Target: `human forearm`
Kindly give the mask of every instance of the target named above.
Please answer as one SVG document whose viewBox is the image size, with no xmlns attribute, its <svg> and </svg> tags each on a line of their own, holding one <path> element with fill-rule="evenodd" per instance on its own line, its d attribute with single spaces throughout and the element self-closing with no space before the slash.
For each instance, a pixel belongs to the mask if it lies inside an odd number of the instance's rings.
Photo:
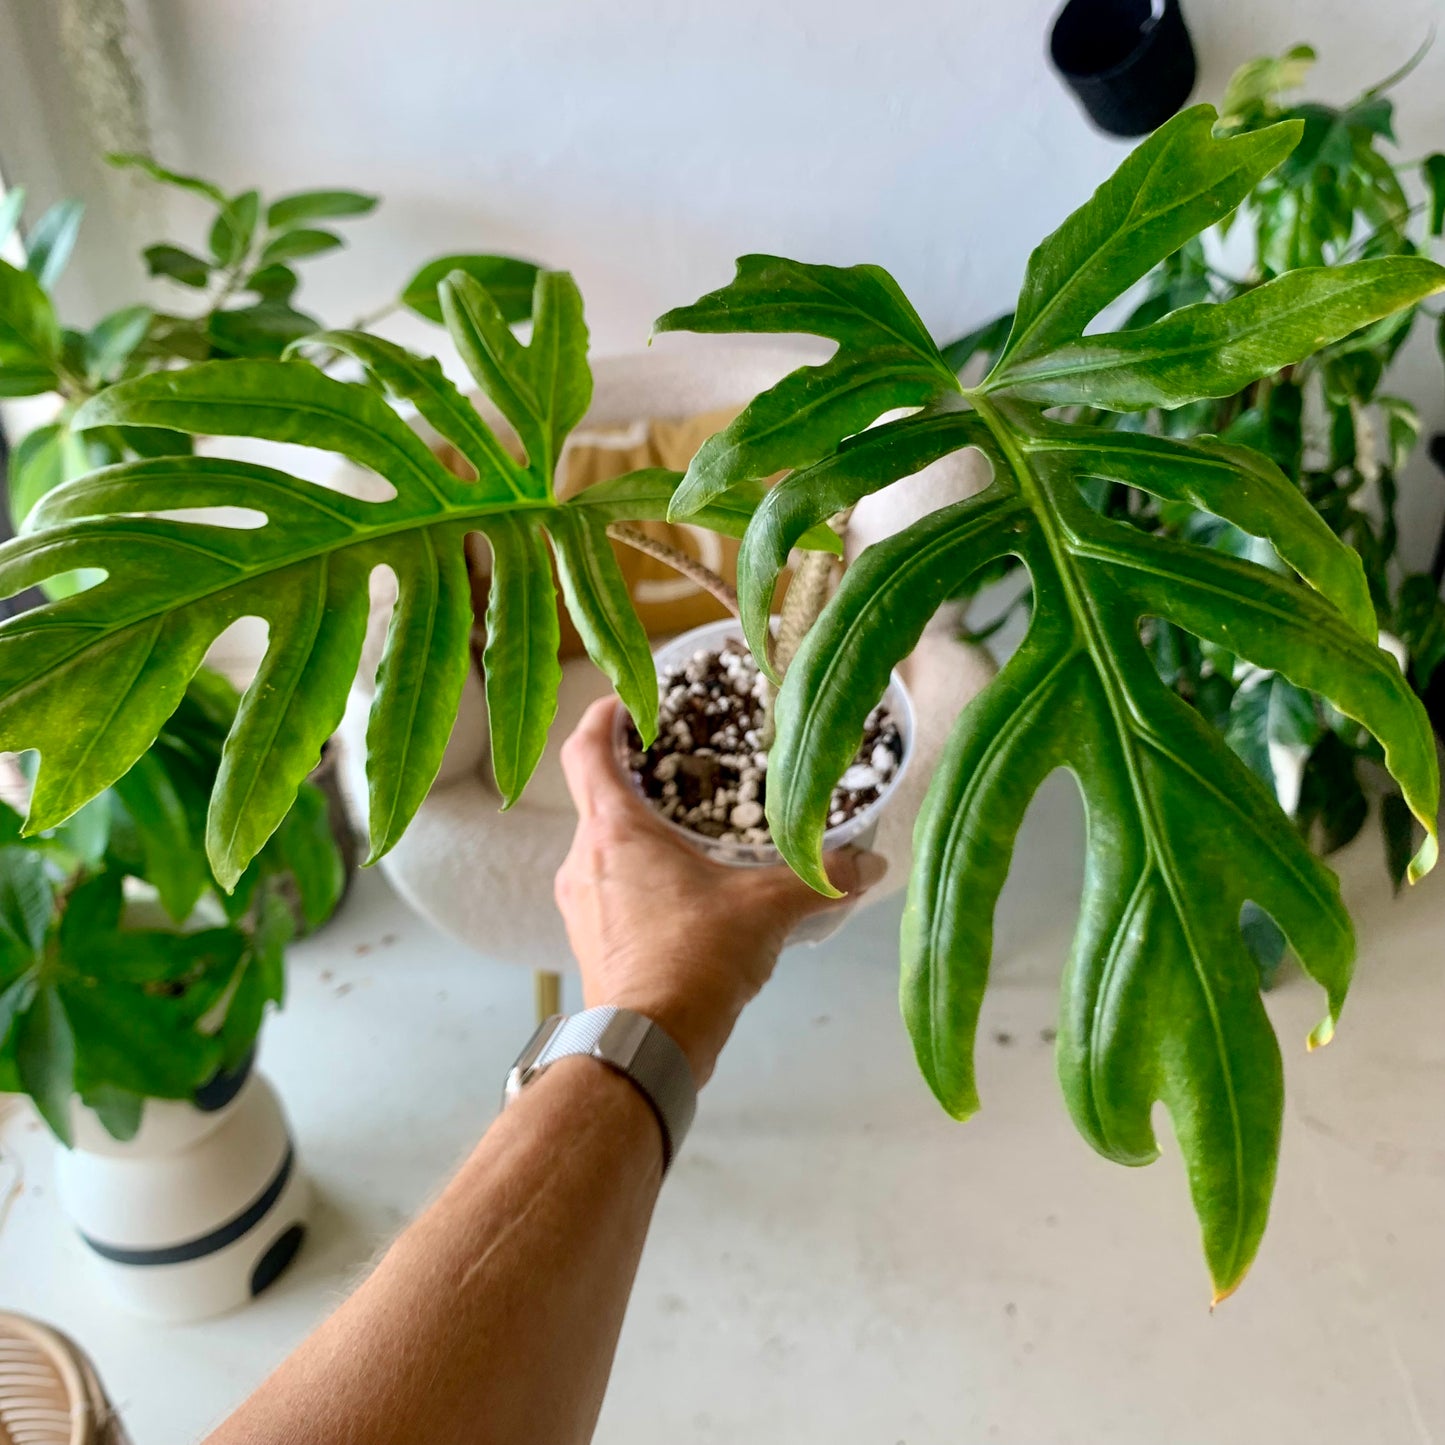
<svg viewBox="0 0 1445 1445">
<path fill-rule="evenodd" d="M 570 1058 L 553 1066 L 498 1119 L 439 1200 L 397 1240 L 368 1281 L 209 1440 L 206 1445 L 389 1445 L 392 1441 L 513 1445 L 523 1441 L 586 1442 L 594 1423 L 661 1177 L 661 1135 L 649 1106 L 633 1085 L 594 1060 Z"/>
<path fill-rule="evenodd" d="M 658 1120 L 637 1086 L 592 1058 L 564 1058 L 527 1086 L 491 1129 L 446 1192 L 396 1243 L 369 1280 L 211 1437 L 207 1445 L 452 1445 L 582 1445 L 591 1434 L 661 1176 L 663 1147 Z M 612 704 L 591 707 L 561 755 L 580 823 L 556 886 L 589 1006 L 624 1006 L 658 1023 L 683 1051 L 696 1085 L 705 1083 L 741 1010 L 766 981 L 789 932 L 808 914 L 829 905 L 784 867 L 727 869 L 689 848 L 630 791 L 612 763 Z M 830 857 L 834 880 L 845 891 L 861 889 L 882 874 L 881 859 L 847 852 Z"/>
</svg>

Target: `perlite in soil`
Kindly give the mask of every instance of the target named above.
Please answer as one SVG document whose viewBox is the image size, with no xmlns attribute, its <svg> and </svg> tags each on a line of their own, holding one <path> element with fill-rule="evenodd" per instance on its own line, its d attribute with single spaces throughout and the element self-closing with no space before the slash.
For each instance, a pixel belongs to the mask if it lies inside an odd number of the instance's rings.
<svg viewBox="0 0 1445 1445">
<path fill-rule="evenodd" d="M 725 842 L 760 845 L 772 843 L 765 817 L 767 755 L 765 749 L 767 683 L 744 644 L 729 639 L 720 650 L 699 649 L 682 665 L 669 669 L 660 679 L 659 731 L 655 743 L 645 751 L 635 728 L 628 727 L 628 762 L 640 791 L 664 818 L 701 835 Z M 868 715 L 860 749 L 832 793 L 827 826 L 839 826 L 876 801 L 901 764 L 903 745 L 898 725 L 882 704 Z"/>
</svg>

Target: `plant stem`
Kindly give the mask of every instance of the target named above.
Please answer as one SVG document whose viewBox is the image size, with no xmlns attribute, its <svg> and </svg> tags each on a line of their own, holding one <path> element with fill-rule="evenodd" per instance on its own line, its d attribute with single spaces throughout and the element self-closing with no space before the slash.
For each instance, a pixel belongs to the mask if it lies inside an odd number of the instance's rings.
<svg viewBox="0 0 1445 1445">
<path fill-rule="evenodd" d="M 351 329 L 361 331 L 367 330 L 383 321 L 400 309 L 401 305 L 400 300 L 392 299 L 385 304 L 359 317 L 353 321 Z"/>
<path fill-rule="evenodd" d="M 740 620 L 737 592 L 724 579 L 705 565 L 669 544 L 659 541 L 632 524 L 615 521 L 606 528 L 608 536 L 660 561 L 690 580 L 713 596 L 735 619 Z"/>
</svg>

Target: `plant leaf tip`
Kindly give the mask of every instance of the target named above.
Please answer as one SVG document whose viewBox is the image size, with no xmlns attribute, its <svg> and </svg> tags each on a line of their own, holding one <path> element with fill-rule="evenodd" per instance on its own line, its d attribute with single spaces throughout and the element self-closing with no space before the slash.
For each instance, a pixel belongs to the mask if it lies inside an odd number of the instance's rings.
<svg viewBox="0 0 1445 1445">
<path fill-rule="evenodd" d="M 1408 866 L 1407 875 L 1409 883 L 1413 885 L 1418 882 L 1433 870 L 1438 860 L 1439 847 L 1436 833 L 1433 829 L 1428 831 L 1423 843 Z"/>
<path fill-rule="evenodd" d="M 1235 1294 L 1242 1284 L 1248 1272 L 1248 1264 L 1232 1279 L 1222 1282 L 1216 1279 L 1214 1283 L 1214 1289 L 1209 1308 L 1209 1312 L 1212 1316 L 1216 1309 Z"/>
</svg>

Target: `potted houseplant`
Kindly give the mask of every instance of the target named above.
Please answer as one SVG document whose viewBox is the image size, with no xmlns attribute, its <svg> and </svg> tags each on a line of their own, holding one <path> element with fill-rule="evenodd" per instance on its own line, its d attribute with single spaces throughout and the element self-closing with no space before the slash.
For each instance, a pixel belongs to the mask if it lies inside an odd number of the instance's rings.
<svg viewBox="0 0 1445 1445">
<path fill-rule="evenodd" d="M 375 196 L 339 189 L 313 189 L 266 200 L 254 189 L 230 195 L 212 181 L 167 169 L 145 155 L 115 154 L 108 160 L 196 198 L 211 212 L 205 245 L 196 248 L 167 241 L 147 245 L 141 253 L 148 273 L 194 303 L 165 309 L 137 303 L 114 310 L 86 331 L 61 325 L 52 297 L 75 244 L 83 216 L 82 203 L 69 199 L 50 208 L 27 229 L 21 228 L 25 191 L 17 187 L 0 199 L 0 248 L 21 229 L 25 266 L 0 265 L 0 398 L 54 396 L 52 415 L 17 440 L 7 468 L 10 523 L 18 530 L 38 499 L 56 485 L 91 468 L 123 460 L 191 451 L 191 439 L 175 431 L 124 426 L 75 428 L 74 413 L 90 397 L 121 380 L 216 357 L 279 357 L 288 344 L 324 329 L 321 321 L 298 305 L 299 264 L 335 252 L 346 243 L 334 226 L 369 214 L 379 202 Z M 439 322 L 438 281 L 457 268 L 483 279 L 510 320 L 525 319 L 537 266 L 514 257 L 457 253 L 432 259 L 420 267 L 395 299 L 378 308 L 360 324 L 374 324 L 401 307 Z"/>
<path fill-rule="evenodd" d="M 1445 227 L 1445 156 L 1435 153 L 1405 165 L 1393 159 L 1391 88 L 1413 69 L 1425 52 L 1342 106 L 1297 97 L 1316 55 L 1302 44 L 1279 56 L 1251 59 L 1235 73 L 1221 103 L 1221 132 L 1248 135 L 1288 119 L 1303 123 L 1303 140 L 1282 166 L 1255 182 L 1242 209 L 1163 259 L 1148 273 L 1125 327 L 1143 326 L 1185 305 L 1241 298 L 1292 269 L 1374 257 L 1429 255 Z M 1396 357 L 1423 315 L 1419 301 L 1356 333 L 1334 339 L 1230 394 L 1127 412 L 1087 407 L 1087 420 L 1096 425 L 1182 438 L 1216 435 L 1261 451 L 1280 467 L 1335 533 L 1359 553 L 1377 618 L 1416 693 L 1425 700 L 1445 656 L 1445 607 L 1438 578 L 1405 569 L 1399 557 L 1395 482 L 1417 446 L 1420 419 L 1411 403 L 1391 392 Z M 1277 672 L 1255 668 L 1162 618 L 1147 623 L 1146 642 L 1161 677 L 1208 720 L 1275 793 L 1317 849 L 1325 854 L 1351 841 L 1366 824 L 1372 791 L 1390 880 L 1401 887 L 1412 851 L 1410 808 L 1379 764 L 1379 745 L 1367 730 Z M 1088 480 L 1092 506 L 1128 525 L 1279 567 L 1269 545 L 1186 500 L 1163 499 L 1101 479 Z M 1013 319 L 1011 312 L 943 349 L 955 369 L 975 368 L 1001 348 Z M 1268 980 L 1281 961 L 1285 939 L 1266 916 L 1254 909 L 1246 935 Z M 1431 716 L 1437 735 L 1445 735 L 1445 713 Z M 1243 240 L 1249 245 L 1243 264 L 1233 258 Z M 1422 205 L 1410 202 L 1415 189 L 1428 197 Z"/>
<path fill-rule="evenodd" d="M 1268 458 L 1241 446 L 1142 437 L 1056 419 L 1044 407 L 1085 404 L 1125 410 L 1224 394 L 1445 287 L 1445 270 L 1414 256 L 1295 271 L 1230 303 L 1189 308 L 1135 331 L 1082 335 L 1102 308 L 1200 230 L 1227 214 L 1301 139 L 1298 121 L 1221 140 L 1204 105 L 1171 119 L 1033 254 L 1009 341 L 987 379 L 964 388 L 886 272 L 744 257 L 735 283 L 660 323 L 690 330 L 815 332 L 839 343 L 831 360 L 789 374 L 700 450 L 687 474 L 634 473 L 557 503 L 550 482 L 562 439 L 587 402 L 585 334 L 577 291 L 565 274 L 538 275 L 530 344 L 520 345 L 487 290 L 465 275 L 442 283 L 442 306 L 463 358 L 521 440 L 517 463 L 432 363 L 358 331 L 313 339 L 354 356 L 459 449 L 477 475 L 452 476 L 372 389 L 335 382 L 304 361 L 230 360 L 126 382 L 87 402 L 76 423 L 241 433 L 327 447 L 379 472 L 396 488 L 388 501 L 360 502 L 253 465 L 171 457 L 105 469 L 48 494 L 29 533 L 0 551 L 0 586 L 9 591 L 105 557 L 105 582 L 0 626 L 0 743 L 45 746 L 27 827 L 51 827 L 128 768 L 174 708 L 177 685 L 229 620 L 253 612 L 270 621 L 270 650 L 238 713 L 211 805 L 210 859 L 223 888 L 234 883 L 277 826 L 340 714 L 360 651 L 370 569 L 391 566 L 399 589 L 370 718 L 371 855 L 392 847 L 436 773 L 468 662 L 463 535 L 485 531 L 496 556 L 486 629 L 488 698 L 497 782 L 515 798 L 535 765 L 556 705 L 555 560 L 567 609 L 649 745 L 656 732 L 658 689 L 646 640 L 618 580 L 607 525 L 668 512 L 743 535 L 743 625 L 764 667 L 771 582 L 795 541 L 858 498 L 962 447 L 980 448 L 994 466 L 993 486 L 864 551 L 805 638 L 779 690 L 767 805 L 773 840 L 801 875 L 830 892 L 820 854 L 830 799 L 890 674 L 939 602 L 1000 554 L 1022 555 L 1034 585 L 1033 623 L 1022 649 L 965 713 L 926 804 L 904 935 L 904 1006 L 926 1078 L 960 1118 L 975 1106 L 970 1043 L 988 966 L 990 917 L 1022 810 L 1044 773 L 1068 765 L 1088 792 L 1091 826 L 1085 910 L 1063 993 L 1058 1064 L 1078 1126 L 1109 1157 L 1138 1164 L 1155 1156 L 1150 1107 L 1162 1098 L 1180 1136 L 1217 1296 L 1235 1288 L 1256 1252 L 1268 1212 L 1282 1112 L 1279 1054 L 1238 929 L 1241 903 L 1252 897 L 1278 921 L 1330 1000 L 1314 1043 L 1329 1038 L 1348 983 L 1354 943 L 1334 878 L 1308 851 L 1266 790 L 1203 722 L 1160 683 L 1138 638 L 1139 617 L 1160 614 L 1323 693 L 1373 731 L 1426 837 L 1411 867 L 1417 877 L 1434 864 L 1438 773 L 1425 715 L 1392 658 L 1380 650 L 1361 565 Z M 1078 479 L 1099 475 L 1215 509 L 1271 543 L 1300 578 L 1122 527 L 1088 508 Z M 181 508 L 235 504 L 265 513 L 270 524 L 246 530 L 169 515 Z M 122 731 L 90 700 L 124 685 L 131 705 Z M 760 478 L 793 469 L 764 499 Z"/>
<path fill-rule="evenodd" d="M 193 678 L 161 732 L 127 772 L 54 829 L 25 834 L 16 810 L 0 804 L 0 1090 L 27 1095 L 65 1149 L 57 1160 L 62 1205 L 119 1295 L 134 1308 L 166 1318 L 190 1318 L 234 1305 L 273 1277 L 298 1242 L 306 1195 L 284 1119 L 268 1084 L 250 1068 L 266 1008 L 283 1000 L 285 943 L 327 919 L 339 898 L 344 874 L 321 790 L 305 782 L 279 828 L 229 893 L 219 888 L 205 858 L 205 813 L 239 699 L 226 680 L 203 669 Z"/>
</svg>

